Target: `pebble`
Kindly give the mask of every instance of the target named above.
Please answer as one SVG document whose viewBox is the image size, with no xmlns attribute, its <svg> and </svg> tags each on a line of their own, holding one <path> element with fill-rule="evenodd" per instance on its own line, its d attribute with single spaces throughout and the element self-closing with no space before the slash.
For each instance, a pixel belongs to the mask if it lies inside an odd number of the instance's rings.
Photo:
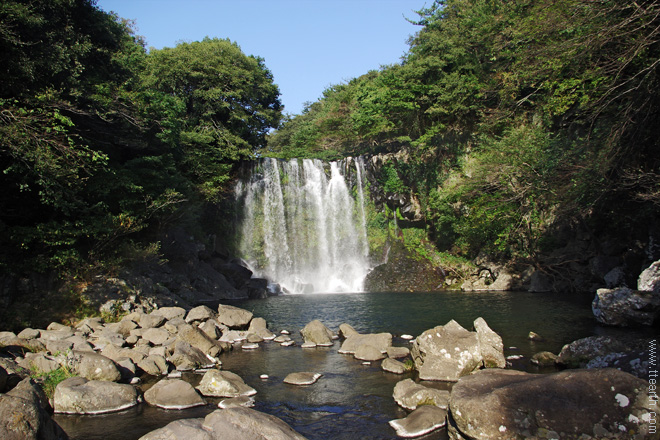
<svg viewBox="0 0 660 440">
<path fill-rule="evenodd" d="M 253 350 L 259 348 L 259 345 L 257 344 L 244 344 L 243 346 L 242 344 L 242 349 L 245 350 Z"/>
<path fill-rule="evenodd" d="M 261 374 L 263 375 L 260 375 L 260 379 L 264 379 L 263 380 L 269 379 L 269 375 L 265 374 Z"/>
<path fill-rule="evenodd" d="M 413 338 L 413 336 L 408 334 L 404 334 L 400 336 L 402 337 L 400 338 L 407 340 L 412 340 Z"/>
<path fill-rule="evenodd" d="M 290 335 L 290 332 L 287 330 L 281 330 L 281 332 L 279 333 L 286 335 Z"/>
</svg>

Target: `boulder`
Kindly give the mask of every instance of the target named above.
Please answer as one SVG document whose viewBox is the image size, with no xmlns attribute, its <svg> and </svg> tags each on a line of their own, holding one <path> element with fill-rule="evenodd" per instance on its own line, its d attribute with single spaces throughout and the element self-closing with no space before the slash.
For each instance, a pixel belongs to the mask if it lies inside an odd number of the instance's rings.
<svg viewBox="0 0 660 440">
<path fill-rule="evenodd" d="M 651 407 L 648 392 L 648 383 L 629 374 L 613 369 L 591 370 L 569 370 L 557 373 L 540 375 L 510 370 L 487 369 L 462 378 L 453 386 L 449 406 L 452 422 L 449 429 L 451 438 L 485 439 L 560 438 L 649 438 Z"/>
<path fill-rule="evenodd" d="M 343 338 L 347 338 L 352 335 L 358 334 L 358 332 L 351 326 L 348 324 L 344 323 L 339 326 L 339 336 Z"/>
<path fill-rule="evenodd" d="M 35 353 L 27 352 L 22 360 L 18 362 L 19 365 L 27 370 L 32 370 L 41 373 L 49 373 L 61 367 L 59 362 L 51 356 L 48 356 L 42 353 Z"/>
<path fill-rule="evenodd" d="M 386 351 L 387 354 L 389 358 L 397 359 L 398 358 L 403 358 L 407 357 L 410 353 L 410 349 L 406 347 L 388 347 Z"/>
<path fill-rule="evenodd" d="M 344 354 L 354 354 L 359 347 L 363 345 L 369 345 L 374 347 L 383 353 L 386 353 L 388 349 L 392 346 L 392 335 L 389 333 L 379 333 L 377 334 L 353 334 L 347 337 L 341 346 L 338 352 Z"/>
<path fill-rule="evenodd" d="M 177 336 L 177 340 L 189 343 L 189 344 L 212 357 L 218 356 L 222 351 L 221 345 L 215 340 L 211 338 L 197 327 L 190 325 L 187 325 L 180 327 Z"/>
<path fill-rule="evenodd" d="M 267 323 L 264 318 L 254 317 L 250 323 L 247 333 L 248 335 L 253 334 L 260 337 L 264 340 L 271 340 L 275 338 L 275 334 L 274 334 L 267 329 Z"/>
<path fill-rule="evenodd" d="M 4 440 L 65 440 L 69 438 L 58 424 L 51 418 L 48 411 L 50 407 L 47 398 L 40 387 L 32 379 L 28 378 L 23 380 L 14 388 L 6 394 L 0 394 L 0 437 Z"/>
<path fill-rule="evenodd" d="M 205 400 L 201 397 L 189 383 L 180 379 L 163 379 L 156 383 L 144 393 L 145 401 L 151 405 L 170 410 L 179 410 L 204 405 L 206 404 Z"/>
<path fill-rule="evenodd" d="M 367 344 L 363 344 L 358 347 L 354 353 L 354 357 L 359 360 L 367 361 L 371 362 L 380 360 L 385 358 L 387 356 L 377 348 L 371 345 Z"/>
<path fill-rule="evenodd" d="M 97 414 L 118 411 L 137 405 L 138 401 L 138 394 L 136 389 L 130 385 L 104 381 L 89 381 L 82 377 L 73 377 L 60 382 L 56 387 L 53 399 L 53 405 L 56 413 L 80 414 Z"/>
<path fill-rule="evenodd" d="M 162 307 L 151 312 L 151 315 L 159 315 L 163 317 L 168 321 L 172 320 L 176 318 L 182 318 L 186 315 L 186 311 L 182 307 L 178 307 Z M 141 323 L 142 325 L 142 320 Z"/>
<path fill-rule="evenodd" d="M 306 372 L 295 372 L 287 375 L 284 380 L 284 383 L 295 385 L 310 385 L 316 383 L 321 376 L 322 378 L 322 374 L 318 373 Z"/>
<path fill-rule="evenodd" d="M 139 326 L 144 329 L 157 328 L 162 326 L 167 320 L 166 316 L 156 313 L 160 311 L 156 310 L 149 314 L 145 314 L 140 317 Z"/>
<path fill-rule="evenodd" d="M 15 336 L 19 337 L 17 338 L 28 339 L 35 339 L 40 337 L 40 330 L 36 329 L 29 328 L 25 328 Z"/>
<path fill-rule="evenodd" d="M 175 365 L 176 369 L 181 371 L 190 370 L 213 364 L 204 353 L 198 349 L 183 341 L 178 341 L 175 345 L 173 354 L 169 358 L 170 362 Z"/>
<path fill-rule="evenodd" d="M 251 312 L 240 308 L 228 305 L 221 305 L 218 306 L 218 314 L 216 318 L 218 322 L 225 325 L 231 329 L 242 329 L 247 327 L 253 316 Z"/>
<path fill-rule="evenodd" d="M 254 407 L 255 401 L 253 397 L 245 396 L 240 397 L 224 399 L 218 403 L 218 407 L 220 408 L 245 407 Z"/>
<path fill-rule="evenodd" d="M 475 320 L 473 324 L 476 331 L 485 368 L 504 368 L 506 365 L 506 360 L 503 351 L 503 342 L 501 337 L 491 329 L 483 318 L 481 316 Z"/>
<path fill-rule="evenodd" d="M 264 299 L 269 296 L 268 285 L 268 280 L 260 278 L 253 278 L 248 280 L 246 286 L 247 294 L 250 299 Z"/>
<path fill-rule="evenodd" d="M 637 289 L 640 291 L 651 292 L 656 294 L 660 294 L 660 260 L 654 262 L 646 269 L 641 273 L 638 279 Z"/>
<path fill-rule="evenodd" d="M 397 404 L 406 409 L 413 410 L 422 405 L 431 405 L 447 409 L 450 397 L 449 391 L 445 390 L 441 390 L 424 386 L 415 382 L 411 379 L 406 379 L 396 383 L 393 393 L 393 397 Z"/>
<path fill-rule="evenodd" d="M 212 433 L 204 430 L 202 426 L 204 421 L 203 417 L 194 419 L 184 419 L 171 422 L 164 427 L 150 432 L 139 438 L 139 440 L 214 440 Z"/>
<path fill-rule="evenodd" d="M 301 335 L 303 336 L 305 343 L 312 343 L 323 346 L 329 346 L 333 345 L 334 333 L 329 329 L 319 320 L 313 320 L 304 327 L 301 331 Z"/>
<path fill-rule="evenodd" d="M 455 382 L 460 378 L 480 368 L 483 364 L 482 350 L 477 333 L 468 331 L 453 320 L 443 326 L 438 326 L 424 332 L 413 342 L 411 352 L 420 379 L 425 380 L 451 381 Z"/>
<path fill-rule="evenodd" d="M 78 375 L 90 380 L 109 381 L 113 382 L 121 380 L 121 373 L 114 361 L 103 355 L 94 352 L 78 351 L 73 350 L 67 354 L 67 365 Z"/>
<path fill-rule="evenodd" d="M 446 425 L 447 410 L 434 406 L 421 406 L 415 410 L 406 417 L 402 419 L 393 420 L 389 422 L 390 426 L 394 429 L 399 437 L 408 438 L 418 437 L 426 434 Z"/>
<path fill-rule="evenodd" d="M 557 355 L 547 351 L 543 351 L 545 352 L 540 352 L 533 355 L 531 359 L 532 363 L 541 367 L 550 367 L 555 365 L 557 359 Z"/>
<path fill-rule="evenodd" d="M 651 340 L 632 338 L 616 338 L 604 336 L 593 336 L 577 340 L 564 346 L 555 362 L 568 368 L 616 368 L 634 375 L 643 379 L 648 379 L 650 368 L 648 350 Z"/>
<path fill-rule="evenodd" d="M 229 371 L 223 371 L 212 369 L 205 373 L 197 388 L 204 396 L 223 397 L 234 397 L 251 396 L 257 393 L 255 389 L 247 385 L 240 376 Z"/>
<path fill-rule="evenodd" d="M 205 305 L 201 305 L 190 310 L 186 316 L 184 320 L 188 323 L 198 322 L 202 322 L 215 317 L 216 313 L 212 309 Z"/>
<path fill-rule="evenodd" d="M 299 434 L 279 418 L 271 415 L 260 412 L 250 408 L 240 407 L 221 409 L 217 410 L 210 414 L 204 419 L 203 428 L 211 432 L 214 439 L 237 440 L 242 440 L 246 439 L 257 440 L 305 440 L 305 437 Z"/>
<path fill-rule="evenodd" d="M 402 374 L 406 372 L 406 365 L 401 362 L 391 358 L 385 358 L 381 364 L 381 368 L 385 371 L 396 374 Z"/>
<path fill-rule="evenodd" d="M 209 319 L 200 324 L 198 328 L 213 340 L 217 340 L 222 334 L 221 328 L 215 319 Z"/>
<path fill-rule="evenodd" d="M 168 374 L 168 364 L 166 360 L 163 356 L 157 354 L 153 354 L 148 356 L 137 364 L 138 367 L 147 374 L 155 376 Z"/>
<path fill-rule="evenodd" d="M 155 327 L 151 327 L 143 330 L 141 337 L 146 340 L 153 345 L 157 345 L 156 346 L 164 344 L 172 335 L 165 329 L 161 327 L 157 328 Z"/>
<path fill-rule="evenodd" d="M 636 291 L 626 287 L 621 287 L 614 289 L 598 289 L 595 297 L 592 303 L 592 310 L 597 321 L 603 324 L 623 327 L 644 325 L 649 326 L 653 325 L 660 318 L 660 292 Z"/>
</svg>

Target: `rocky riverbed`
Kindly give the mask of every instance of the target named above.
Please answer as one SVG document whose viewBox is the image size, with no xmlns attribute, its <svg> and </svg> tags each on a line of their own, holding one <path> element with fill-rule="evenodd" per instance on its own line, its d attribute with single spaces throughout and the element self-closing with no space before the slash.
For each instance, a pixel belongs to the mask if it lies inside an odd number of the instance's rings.
<svg viewBox="0 0 660 440">
<path fill-rule="evenodd" d="M 245 438 L 286 439 L 305 438 L 279 418 L 251 408 L 260 397 L 252 384 L 246 382 L 239 371 L 227 371 L 220 360 L 239 350 L 260 350 L 266 344 L 279 350 L 335 350 L 368 365 L 381 365 L 382 374 L 409 376 L 393 385 L 392 398 L 404 411 L 404 417 L 390 421 L 392 436 L 416 437 L 444 428 L 453 439 L 507 438 L 659 438 L 653 431 L 657 409 L 648 382 L 649 365 L 643 354 L 648 340 L 632 344 L 596 336 L 569 344 L 559 353 L 537 357 L 550 363 L 552 374 L 531 374 L 508 369 L 501 338 L 479 317 L 470 331 L 454 321 L 429 329 L 406 343 L 408 336 L 395 338 L 405 343 L 395 346 L 390 333 L 360 333 L 348 324 L 341 324 L 336 333 L 316 319 L 292 335 L 287 331 L 271 331 L 266 321 L 246 310 L 222 304 L 216 310 L 203 305 L 187 310 L 176 306 L 126 314 L 119 322 L 105 323 L 99 318 L 84 319 L 74 327 L 53 323 L 45 329 L 25 329 L 19 333 L 1 332 L 0 389 L 0 438 L 65 439 L 68 435 L 53 421 L 52 414 L 78 414 L 84 418 L 141 405 L 175 411 L 212 405 L 218 408 L 201 417 L 174 421 L 145 435 L 141 439 Z M 331 371 L 302 371 L 293 363 L 283 382 L 312 394 Z M 58 383 L 49 398 L 44 395 L 45 379 L 60 373 L 70 377 Z M 435 383 L 445 383 L 447 390 L 437 389 Z M 569 366 L 580 368 L 558 371 Z"/>
</svg>

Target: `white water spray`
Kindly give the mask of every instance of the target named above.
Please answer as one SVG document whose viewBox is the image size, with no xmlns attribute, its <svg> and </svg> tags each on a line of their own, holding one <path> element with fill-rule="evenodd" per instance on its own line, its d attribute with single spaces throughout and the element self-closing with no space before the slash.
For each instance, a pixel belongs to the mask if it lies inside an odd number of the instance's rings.
<svg viewBox="0 0 660 440">
<path fill-rule="evenodd" d="M 249 263 L 257 275 L 279 284 L 287 291 L 293 293 L 322 292 L 362 292 L 364 279 L 370 269 L 364 205 L 364 165 L 358 158 L 329 163 L 329 173 L 325 172 L 328 165 L 320 161 L 311 159 L 284 161 L 266 158 L 255 163 L 249 181 L 239 183 L 236 187 L 236 196 L 242 204 L 242 222 L 240 228 L 240 256 Z M 353 199 L 346 175 L 354 171 L 357 200 Z"/>
</svg>

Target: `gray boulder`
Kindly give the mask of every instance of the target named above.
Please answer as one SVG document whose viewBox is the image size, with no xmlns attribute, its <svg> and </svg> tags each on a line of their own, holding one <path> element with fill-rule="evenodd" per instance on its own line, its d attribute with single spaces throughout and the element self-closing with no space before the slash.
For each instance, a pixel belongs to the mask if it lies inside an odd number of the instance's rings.
<svg viewBox="0 0 660 440">
<path fill-rule="evenodd" d="M 204 419 L 203 428 L 212 433 L 214 439 L 233 440 L 243 440 L 247 439 L 256 440 L 305 440 L 305 437 L 299 434 L 279 418 L 260 412 L 250 408 L 239 407 L 217 410 L 210 414 Z"/>
<path fill-rule="evenodd" d="M 170 362 L 175 365 L 176 369 L 182 371 L 190 370 L 203 367 L 212 364 L 210 360 L 202 351 L 192 346 L 188 343 L 183 341 L 178 341 L 175 345 L 173 353 L 169 358 Z"/>
<path fill-rule="evenodd" d="M 386 353 L 388 349 L 392 346 L 392 335 L 389 333 L 367 334 L 360 334 L 356 333 L 348 336 L 342 344 L 338 352 L 344 354 L 354 354 L 361 345 L 369 345 L 376 348 L 382 353 Z"/>
<path fill-rule="evenodd" d="M 446 425 L 447 410 L 434 406 L 421 406 L 415 410 L 406 417 L 402 419 L 393 420 L 389 422 L 390 426 L 394 429 L 399 437 L 408 438 L 412 438 L 422 436 Z"/>
<path fill-rule="evenodd" d="M 204 421 L 203 417 L 195 419 L 184 419 L 171 422 L 163 428 L 159 428 L 144 435 L 138 440 L 214 440 L 212 433 L 204 430 L 202 426 Z"/>
<path fill-rule="evenodd" d="M 381 364 L 381 368 L 385 371 L 396 374 L 402 374 L 406 372 L 406 365 L 401 362 L 391 358 L 385 358 Z"/>
<path fill-rule="evenodd" d="M 222 351 L 222 346 L 215 340 L 211 338 L 197 327 L 190 325 L 186 325 L 179 328 L 179 331 L 177 335 L 177 340 L 189 343 L 189 344 L 212 357 L 218 356 Z"/>
<path fill-rule="evenodd" d="M 346 338 L 352 335 L 358 334 L 358 333 L 353 327 L 348 324 L 344 323 L 342 323 L 339 327 L 339 333 L 340 337 L 345 338 Z"/>
<path fill-rule="evenodd" d="M 385 358 L 387 356 L 377 348 L 371 345 L 367 344 L 363 344 L 358 347 L 354 353 L 354 357 L 359 360 L 367 361 L 371 362 L 380 360 Z"/>
<path fill-rule="evenodd" d="M 157 354 L 153 354 L 148 356 L 137 364 L 140 369 L 146 373 L 153 376 L 164 375 L 168 374 L 168 364 L 166 360 L 163 356 Z"/>
<path fill-rule="evenodd" d="M 504 368 L 506 365 L 506 360 L 503 351 L 503 342 L 501 337 L 491 329 L 483 318 L 479 317 L 474 322 L 474 327 L 476 331 L 481 353 L 485 368 Z"/>
<path fill-rule="evenodd" d="M 130 385 L 104 381 L 90 381 L 81 377 L 73 377 L 60 382 L 56 387 L 53 399 L 53 405 L 56 413 L 80 414 L 97 414 L 118 411 L 137 405 L 138 401 L 138 394 L 136 389 Z"/>
<path fill-rule="evenodd" d="M 386 351 L 387 354 L 389 358 L 393 358 L 395 359 L 408 357 L 410 353 L 410 349 L 406 347 L 388 347 Z"/>
<path fill-rule="evenodd" d="M 145 401 L 151 405 L 170 410 L 179 410 L 204 405 L 206 404 L 205 400 L 201 397 L 189 383 L 180 379 L 163 379 L 156 383 L 144 393 Z"/>
<path fill-rule="evenodd" d="M 411 379 L 406 379 L 397 383 L 394 388 L 393 397 L 397 404 L 406 409 L 413 410 L 422 405 L 431 405 L 447 409 L 450 397 L 449 391 L 445 390 L 441 390 L 424 386 L 415 382 Z"/>
<path fill-rule="evenodd" d="M 322 346 L 329 346 L 333 345 L 334 333 L 329 329 L 319 320 L 313 320 L 304 327 L 301 331 L 301 335 L 303 336 L 305 343 L 311 343 Z"/>
<path fill-rule="evenodd" d="M 218 322 L 225 325 L 231 329 L 242 329 L 247 327 L 253 316 L 251 312 L 240 308 L 228 305 L 218 305 L 218 314 L 216 318 Z"/>
<path fill-rule="evenodd" d="M 638 279 L 638 283 L 637 288 L 640 291 L 651 292 L 656 294 L 660 294 L 660 260 L 654 262 L 646 269 L 641 273 Z"/>
<path fill-rule="evenodd" d="M 649 438 L 649 418 L 652 410 L 648 393 L 648 383 L 631 375 L 614 369 L 592 370 L 570 370 L 553 374 L 541 375 L 509 370 L 489 369 L 461 378 L 452 389 L 449 407 L 453 422 L 449 428 L 451 438 L 485 439 L 560 438 Z"/>
<path fill-rule="evenodd" d="M 322 374 L 318 373 L 306 372 L 295 372 L 287 375 L 284 380 L 284 383 L 295 385 L 310 385 L 316 383 L 321 376 L 322 378 Z"/>
<path fill-rule="evenodd" d="M 557 359 L 557 355 L 547 351 L 543 351 L 545 352 L 540 352 L 533 355 L 531 359 L 532 363 L 541 367 L 549 367 L 555 365 Z"/>
<path fill-rule="evenodd" d="M 267 323 L 264 318 L 256 317 L 251 320 L 247 333 L 248 335 L 252 334 L 257 336 L 265 340 L 271 340 L 275 338 L 275 334 L 267 329 Z"/>
<path fill-rule="evenodd" d="M 58 424 L 50 418 L 48 400 L 39 386 L 34 383 L 31 379 L 27 378 L 22 381 L 14 388 L 6 394 L 0 394 L 0 437 L 4 440 L 65 440 L 69 438 Z"/>
<path fill-rule="evenodd" d="M 162 307 L 151 312 L 152 315 L 159 315 L 164 317 L 168 321 L 172 320 L 176 318 L 185 318 L 186 312 L 184 308 L 174 306 L 176 307 Z"/>
<path fill-rule="evenodd" d="M 18 362 L 19 365 L 27 370 L 31 370 L 43 373 L 49 373 L 61 367 L 60 363 L 56 359 L 51 356 L 46 355 L 42 353 L 35 353 L 27 352 L 22 360 Z"/>
<path fill-rule="evenodd" d="M 107 357 L 97 353 L 84 351 L 74 351 L 67 353 L 67 364 L 76 374 L 89 380 L 110 381 L 112 382 L 121 380 L 121 373 L 115 362 Z"/>
<path fill-rule="evenodd" d="M 221 397 L 234 397 L 251 396 L 257 393 L 255 389 L 247 385 L 240 376 L 229 371 L 223 371 L 212 369 L 205 373 L 197 388 L 204 396 Z"/>
<path fill-rule="evenodd" d="M 215 317 L 216 313 L 212 309 L 205 305 L 201 305 L 190 310 L 186 316 L 184 320 L 188 323 L 198 322 L 202 322 Z"/>
<path fill-rule="evenodd" d="M 157 313 L 157 310 L 149 314 L 145 314 L 141 315 L 139 322 L 140 327 L 144 329 L 155 328 L 161 327 L 167 320 L 167 319 L 164 315 Z M 177 314 L 179 313 L 177 310 Z"/>
<path fill-rule="evenodd" d="M 412 345 L 411 353 L 421 380 L 456 381 L 460 378 L 480 368 L 483 364 L 482 350 L 477 333 L 468 331 L 453 320 L 443 326 L 439 326 L 426 331 L 416 338 Z"/>
<path fill-rule="evenodd" d="M 642 325 L 651 326 L 657 321 L 660 316 L 660 293 L 656 292 L 640 291 L 635 291 L 626 287 L 621 287 L 614 289 L 598 289 L 595 297 L 592 303 L 592 310 L 598 322 L 608 325 L 625 327 Z"/>
<path fill-rule="evenodd" d="M 141 337 L 146 340 L 153 345 L 157 345 L 156 346 L 164 344 L 172 335 L 165 329 L 161 327 L 157 328 L 155 327 L 151 327 L 146 329 L 142 332 Z"/>
</svg>

